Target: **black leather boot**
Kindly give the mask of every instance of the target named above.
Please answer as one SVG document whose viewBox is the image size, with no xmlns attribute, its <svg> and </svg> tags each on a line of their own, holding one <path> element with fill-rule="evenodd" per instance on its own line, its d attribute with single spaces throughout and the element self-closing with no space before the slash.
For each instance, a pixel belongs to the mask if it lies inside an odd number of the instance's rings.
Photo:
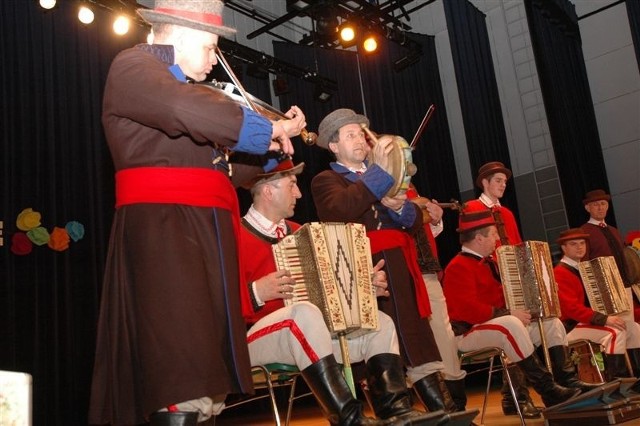
<svg viewBox="0 0 640 426">
<path fill-rule="evenodd" d="M 534 352 L 528 357 L 516 363 L 523 371 L 526 377 L 532 385 L 535 390 L 541 395 L 544 405 L 548 407 L 561 403 L 581 393 L 581 389 L 563 387 L 554 382 L 551 374 L 541 364 Z"/>
<path fill-rule="evenodd" d="M 367 372 L 367 381 L 369 392 L 369 399 L 377 417 L 391 421 L 395 425 L 412 425 L 435 424 L 433 416 L 426 413 L 414 410 L 410 394 L 407 388 L 402 359 L 399 355 L 386 353 L 373 356 L 366 362 Z"/>
<path fill-rule="evenodd" d="M 640 378 L 640 348 L 633 348 L 631 349 L 627 349 L 627 354 L 628 354 L 632 369 L 634 377 L 639 378 Z"/>
<path fill-rule="evenodd" d="M 466 409 L 467 400 L 465 382 L 464 378 L 457 380 L 445 380 L 445 384 L 453 400 L 456 407 L 456 411 L 465 411 Z"/>
<path fill-rule="evenodd" d="M 588 383 L 583 381 L 578 378 L 576 368 L 568 355 L 569 351 L 567 346 L 558 345 L 548 348 L 549 355 L 553 372 L 554 381 L 562 386 L 570 388 L 576 388 L 581 389 L 584 393 L 601 386 L 598 384 Z"/>
<path fill-rule="evenodd" d="M 353 397 L 351 391 L 342 374 L 341 368 L 333 355 L 328 355 L 304 369 L 301 374 L 316 398 L 329 422 L 333 425 L 365 425 L 369 426 L 378 425 L 387 425 L 388 422 L 365 417 L 362 412 L 362 403 Z"/>
<path fill-rule="evenodd" d="M 437 372 L 424 377 L 413 384 L 413 387 L 424 406 L 431 412 L 442 410 L 448 413 L 455 412 L 457 408 L 447 388 L 441 373 Z"/>
<path fill-rule="evenodd" d="M 150 415 L 150 426 L 197 426 L 198 412 L 179 412 L 157 412 Z"/>
<path fill-rule="evenodd" d="M 618 378 L 630 377 L 630 375 L 624 354 L 603 354 L 603 358 L 605 370 L 605 380 L 608 382 L 614 380 Z"/>
<path fill-rule="evenodd" d="M 512 364 L 508 367 L 512 384 L 516 393 L 518 403 L 523 417 L 528 419 L 541 418 L 541 411 L 536 407 L 531 399 L 525 376 L 521 369 L 516 365 Z M 519 415 L 505 375 L 503 371 L 503 384 L 501 392 L 502 396 L 502 409 L 504 415 Z"/>
</svg>

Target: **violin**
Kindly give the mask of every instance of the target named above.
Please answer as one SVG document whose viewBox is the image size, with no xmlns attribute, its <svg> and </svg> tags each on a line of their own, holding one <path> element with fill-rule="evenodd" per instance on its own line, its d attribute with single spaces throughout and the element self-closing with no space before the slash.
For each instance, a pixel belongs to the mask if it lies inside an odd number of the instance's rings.
<svg viewBox="0 0 640 426">
<path fill-rule="evenodd" d="M 225 95 L 252 110 L 271 120 L 288 119 L 285 114 L 276 108 L 246 92 L 238 79 L 227 62 L 219 48 L 216 48 L 216 56 L 219 63 L 233 82 L 221 82 L 213 81 L 206 84 L 210 87 L 223 91 Z M 317 133 L 310 132 L 303 128 L 299 134 L 306 145 L 315 145 L 317 138 Z"/>
</svg>

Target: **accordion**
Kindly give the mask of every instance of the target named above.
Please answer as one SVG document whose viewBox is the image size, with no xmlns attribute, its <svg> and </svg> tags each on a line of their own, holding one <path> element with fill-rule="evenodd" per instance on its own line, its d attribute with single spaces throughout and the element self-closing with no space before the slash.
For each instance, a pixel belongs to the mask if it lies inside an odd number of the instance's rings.
<svg viewBox="0 0 640 426">
<path fill-rule="evenodd" d="M 624 285 L 615 260 L 613 256 L 596 257 L 589 261 L 583 261 L 578 264 L 579 270 L 582 280 L 590 305 L 593 310 L 606 315 L 613 315 L 626 312 L 631 309 Z"/>
<path fill-rule="evenodd" d="M 497 248 L 498 263 L 506 304 L 509 309 L 528 310 L 533 318 L 544 318 L 559 317 L 561 314 L 559 300 L 557 294 L 557 284 L 555 280 L 549 247 L 547 242 L 537 241 L 526 241 L 516 245 L 503 245 Z"/>
<path fill-rule="evenodd" d="M 295 281 L 293 298 L 284 300 L 286 306 L 301 301 L 309 301 L 321 310 L 328 329 L 334 337 L 342 335 L 351 338 L 365 334 L 378 328 L 378 310 L 375 292 L 371 279 L 372 264 L 370 246 L 365 227 L 361 224 L 347 223 L 324 223 L 310 222 L 272 246 L 277 270 L 289 270 Z"/>
</svg>

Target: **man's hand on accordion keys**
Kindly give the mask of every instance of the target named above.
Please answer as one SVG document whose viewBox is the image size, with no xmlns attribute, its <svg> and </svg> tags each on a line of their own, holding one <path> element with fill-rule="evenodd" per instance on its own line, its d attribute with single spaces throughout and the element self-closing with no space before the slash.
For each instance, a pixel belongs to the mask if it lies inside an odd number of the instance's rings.
<svg viewBox="0 0 640 426">
<path fill-rule="evenodd" d="M 386 272 L 382 270 L 385 262 L 383 258 L 374 266 L 372 274 L 372 285 L 374 286 L 376 293 L 376 297 L 389 297 L 389 291 L 387 290 L 388 284 L 386 274 Z"/>
<path fill-rule="evenodd" d="M 271 273 L 255 281 L 258 298 L 264 302 L 276 299 L 289 299 L 293 297 L 293 293 L 295 281 L 291 276 L 290 272 L 285 270 L 279 270 Z"/>
</svg>

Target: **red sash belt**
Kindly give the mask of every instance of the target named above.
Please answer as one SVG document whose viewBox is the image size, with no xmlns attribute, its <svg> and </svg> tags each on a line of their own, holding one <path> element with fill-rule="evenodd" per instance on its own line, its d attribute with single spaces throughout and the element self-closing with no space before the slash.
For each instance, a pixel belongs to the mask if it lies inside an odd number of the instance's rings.
<svg viewBox="0 0 640 426">
<path fill-rule="evenodd" d="M 431 315 L 431 309 L 426 288 L 418 262 L 417 252 L 413 238 L 405 232 L 394 230 L 379 230 L 375 231 L 368 231 L 367 234 L 370 239 L 372 254 L 375 254 L 381 251 L 394 248 L 401 248 L 410 273 L 413 280 L 417 306 L 421 317 L 426 318 Z"/>
<path fill-rule="evenodd" d="M 226 175 L 219 171 L 199 168 L 173 167 L 140 167 L 121 170 L 117 172 L 115 177 L 116 187 L 116 209 L 125 205 L 144 203 L 179 204 L 200 207 L 220 208 L 230 211 L 233 221 L 233 230 L 238 248 L 240 243 L 240 222 L 239 205 L 235 189 Z M 243 307 L 250 307 L 247 316 L 251 314 L 252 306 L 247 286 L 239 285 Z M 240 277 L 244 277 L 240 256 L 236 252 Z"/>
<path fill-rule="evenodd" d="M 238 204 L 235 190 L 231 184 L 229 178 L 219 171 L 197 168 L 167 167 L 140 167 L 121 170 L 116 173 L 116 208 L 129 204 L 144 203 L 156 203 L 179 204 L 204 207 L 218 207 L 233 211 Z"/>
</svg>

